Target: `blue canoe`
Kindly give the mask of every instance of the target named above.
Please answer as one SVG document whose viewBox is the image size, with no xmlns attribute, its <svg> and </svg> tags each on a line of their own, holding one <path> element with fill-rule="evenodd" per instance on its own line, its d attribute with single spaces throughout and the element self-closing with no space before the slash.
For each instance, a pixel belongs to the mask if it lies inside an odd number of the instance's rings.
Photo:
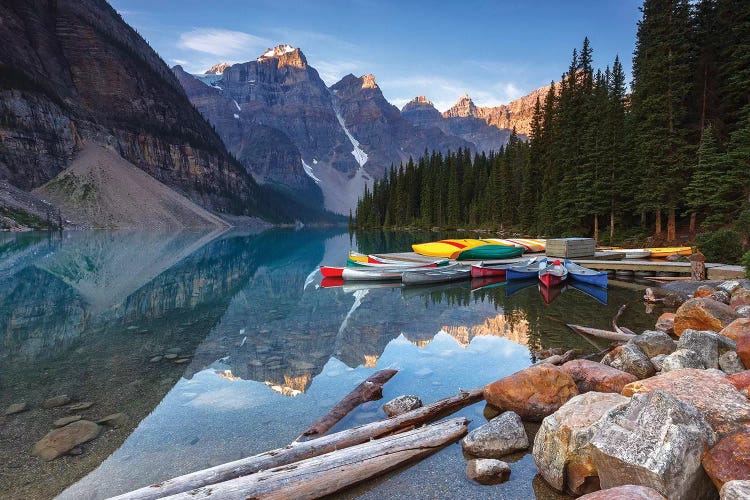
<svg viewBox="0 0 750 500">
<path fill-rule="evenodd" d="M 608 301 L 608 289 L 597 286 L 582 282 L 572 280 L 567 283 L 573 288 L 592 298 L 603 305 L 607 305 Z"/>
<path fill-rule="evenodd" d="M 565 260 L 564 263 L 566 268 L 568 269 L 569 277 L 576 281 L 593 285 L 598 286 L 606 289 L 608 284 L 607 271 L 596 271 L 576 264 L 569 260 Z"/>
<path fill-rule="evenodd" d="M 520 262 L 514 265 L 509 266 L 506 271 L 506 280 L 508 281 L 529 279 L 530 278 L 537 278 L 538 276 L 539 269 L 546 267 L 546 259 L 538 259 L 534 258 L 529 260 Z"/>
</svg>

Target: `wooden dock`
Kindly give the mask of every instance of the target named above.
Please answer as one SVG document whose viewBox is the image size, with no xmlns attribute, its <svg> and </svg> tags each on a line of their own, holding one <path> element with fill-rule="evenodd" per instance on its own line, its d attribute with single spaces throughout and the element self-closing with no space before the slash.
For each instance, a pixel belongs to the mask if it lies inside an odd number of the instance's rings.
<svg viewBox="0 0 750 500">
<path fill-rule="evenodd" d="M 689 262 L 671 262 L 664 260 L 627 259 L 617 260 L 602 260 L 606 255 L 599 254 L 595 258 L 579 259 L 570 259 L 574 262 L 585 267 L 599 270 L 661 272 L 677 273 L 690 276 L 691 266 Z M 707 279 L 712 280 L 740 279 L 745 277 L 745 269 L 741 266 L 735 266 L 716 263 L 706 263 Z M 435 260 L 435 257 L 424 256 L 413 252 L 378 254 L 378 256 L 394 259 L 428 262 Z M 485 263 L 517 262 L 525 260 L 532 256 L 543 256 L 543 254 L 528 254 L 522 257 L 500 261 L 486 260 Z M 461 261 L 461 263 L 468 265 L 473 261 Z"/>
</svg>

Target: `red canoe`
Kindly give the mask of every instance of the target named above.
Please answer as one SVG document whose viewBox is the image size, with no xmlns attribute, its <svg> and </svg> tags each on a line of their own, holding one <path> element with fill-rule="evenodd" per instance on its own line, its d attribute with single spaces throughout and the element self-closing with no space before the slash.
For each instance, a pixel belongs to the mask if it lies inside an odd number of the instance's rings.
<svg viewBox="0 0 750 500">
<path fill-rule="evenodd" d="M 568 274 L 568 269 L 558 260 L 556 260 L 545 267 L 539 270 L 538 275 L 540 282 L 547 287 L 553 287 L 561 285 L 566 279 Z"/>
<path fill-rule="evenodd" d="M 506 274 L 506 271 L 511 264 L 486 265 L 481 262 L 471 266 L 471 274 L 472 278 L 495 277 L 504 278 Z"/>
</svg>

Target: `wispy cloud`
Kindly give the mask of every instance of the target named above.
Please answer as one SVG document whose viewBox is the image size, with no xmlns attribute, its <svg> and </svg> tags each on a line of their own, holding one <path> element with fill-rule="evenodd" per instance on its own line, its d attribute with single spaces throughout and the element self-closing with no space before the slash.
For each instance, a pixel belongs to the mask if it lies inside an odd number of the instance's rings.
<svg viewBox="0 0 750 500">
<path fill-rule="evenodd" d="M 267 48 L 273 46 L 272 40 L 243 32 L 212 28 L 199 28 L 180 34 L 178 47 L 204 53 L 223 58 L 253 58 L 262 53 Z"/>
</svg>

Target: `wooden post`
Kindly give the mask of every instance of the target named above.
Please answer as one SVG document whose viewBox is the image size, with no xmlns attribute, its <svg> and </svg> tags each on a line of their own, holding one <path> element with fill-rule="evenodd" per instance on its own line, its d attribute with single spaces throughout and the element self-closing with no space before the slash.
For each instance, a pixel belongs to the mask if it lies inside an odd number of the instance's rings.
<svg viewBox="0 0 750 500">
<path fill-rule="evenodd" d="M 705 256 L 701 253 L 695 253 L 690 256 L 689 259 L 691 263 L 691 279 L 697 281 L 702 281 L 706 280 L 707 275 L 706 271 L 705 262 Z"/>
</svg>

